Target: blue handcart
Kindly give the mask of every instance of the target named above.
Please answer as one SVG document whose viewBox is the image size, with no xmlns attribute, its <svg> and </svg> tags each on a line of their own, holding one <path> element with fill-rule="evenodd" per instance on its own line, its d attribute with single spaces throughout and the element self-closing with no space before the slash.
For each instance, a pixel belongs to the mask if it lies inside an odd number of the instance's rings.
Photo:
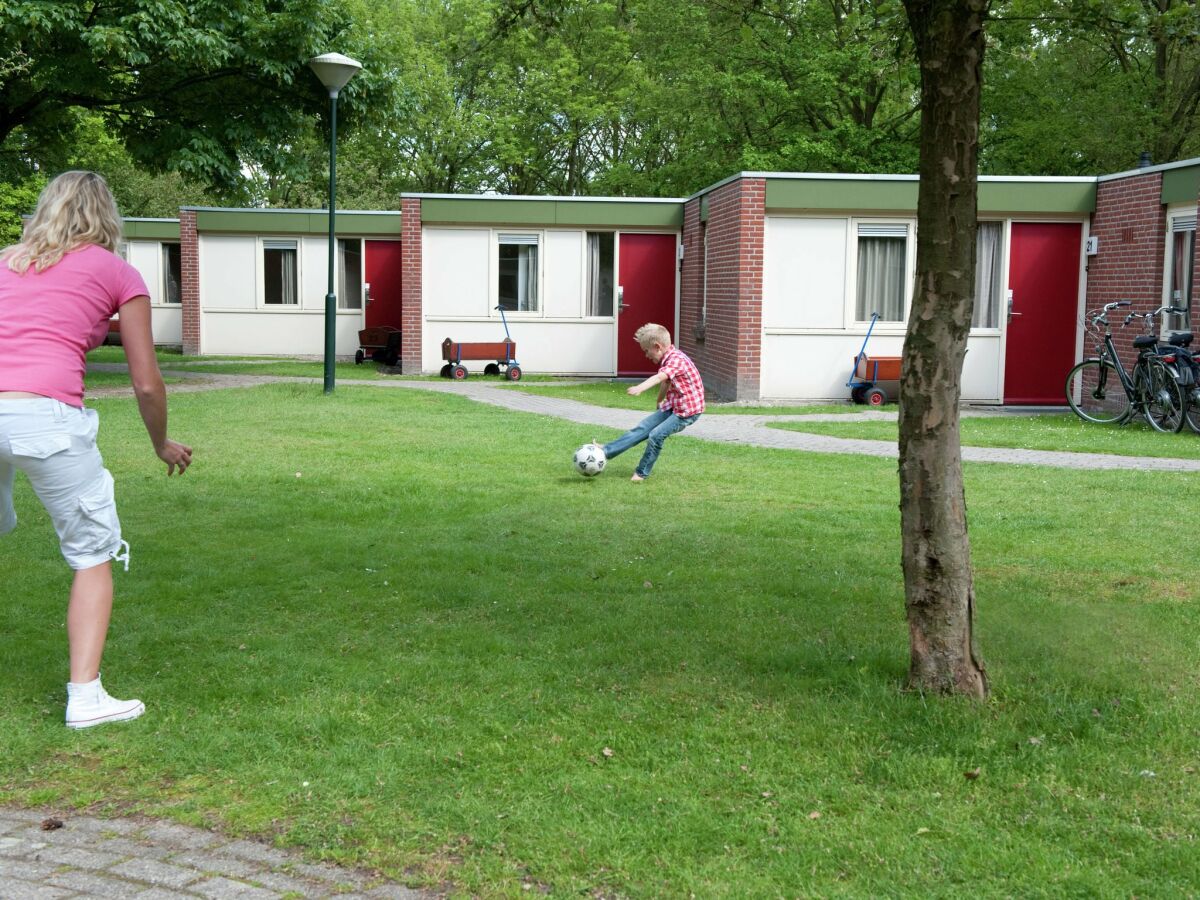
<svg viewBox="0 0 1200 900">
<path fill-rule="evenodd" d="M 845 385 L 851 389 L 851 398 L 855 404 L 864 404 L 875 407 L 881 406 L 898 397 L 901 365 L 901 357 L 871 357 L 866 354 L 866 347 L 878 317 L 878 313 L 872 313 L 871 321 L 860 352 L 854 358 L 854 365 L 849 379 Z"/>
</svg>

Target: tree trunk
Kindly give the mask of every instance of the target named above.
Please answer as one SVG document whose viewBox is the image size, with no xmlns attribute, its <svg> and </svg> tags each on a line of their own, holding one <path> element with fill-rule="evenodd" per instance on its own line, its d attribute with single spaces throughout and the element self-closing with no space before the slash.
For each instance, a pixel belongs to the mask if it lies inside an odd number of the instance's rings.
<svg viewBox="0 0 1200 900">
<path fill-rule="evenodd" d="M 959 410 L 962 370 L 975 290 L 975 246 L 977 226 L 977 153 L 984 22 L 990 0 L 904 0 L 921 68 L 921 130 L 916 281 L 903 354 L 899 433 L 903 565 L 911 650 L 909 685 L 915 689 L 985 697 L 989 685 L 974 637 L 974 595 L 960 449 Z"/>
</svg>

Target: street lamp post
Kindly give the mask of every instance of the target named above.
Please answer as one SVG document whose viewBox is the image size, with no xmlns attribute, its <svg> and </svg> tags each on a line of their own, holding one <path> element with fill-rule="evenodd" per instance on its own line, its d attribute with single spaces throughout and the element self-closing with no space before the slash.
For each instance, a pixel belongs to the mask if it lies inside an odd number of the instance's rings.
<svg viewBox="0 0 1200 900">
<path fill-rule="evenodd" d="M 333 393 L 335 380 L 336 326 L 335 263 L 336 243 L 335 221 L 336 199 L 336 159 L 337 99 L 340 91 L 362 67 L 358 61 L 337 53 L 328 53 L 309 59 L 308 64 L 328 91 L 331 102 L 329 192 L 329 223 L 328 288 L 325 300 L 324 337 L 324 393 Z"/>
</svg>

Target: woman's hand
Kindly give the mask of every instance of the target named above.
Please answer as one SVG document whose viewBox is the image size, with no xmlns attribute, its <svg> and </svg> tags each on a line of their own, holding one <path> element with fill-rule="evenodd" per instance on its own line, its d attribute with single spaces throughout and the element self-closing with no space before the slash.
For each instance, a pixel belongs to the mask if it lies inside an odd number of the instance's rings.
<svg viewBox="0 0 1200 900">
<path fill-rule="evenodd" d="M 178 469 L 179 474 L 183 474 L 191 464 L 192 448 L 182 443 L 167 439 L 162 447 L 157 449 L 156 452 L 160 459 L 167 464 L 169 477 Z"/>
</svg>

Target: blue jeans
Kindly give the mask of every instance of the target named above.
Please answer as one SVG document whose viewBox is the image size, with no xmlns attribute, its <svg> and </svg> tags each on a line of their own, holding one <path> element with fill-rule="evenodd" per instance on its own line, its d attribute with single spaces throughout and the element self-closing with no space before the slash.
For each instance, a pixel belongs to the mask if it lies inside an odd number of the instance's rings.
<svg viewBox="0 0 1200 900">
<path fill-rule="evenodd" d="M 671 411 L 657 410 L 632 429 L 610 443 L 604 445 L 605 455 L 610 459 L 645 440 L 647 445 L 635 472 L 644 478 L 649 476 L 666 438 L 692 424 L 699 418 L 700 413 L 682 418 Z"/>
</svg>

